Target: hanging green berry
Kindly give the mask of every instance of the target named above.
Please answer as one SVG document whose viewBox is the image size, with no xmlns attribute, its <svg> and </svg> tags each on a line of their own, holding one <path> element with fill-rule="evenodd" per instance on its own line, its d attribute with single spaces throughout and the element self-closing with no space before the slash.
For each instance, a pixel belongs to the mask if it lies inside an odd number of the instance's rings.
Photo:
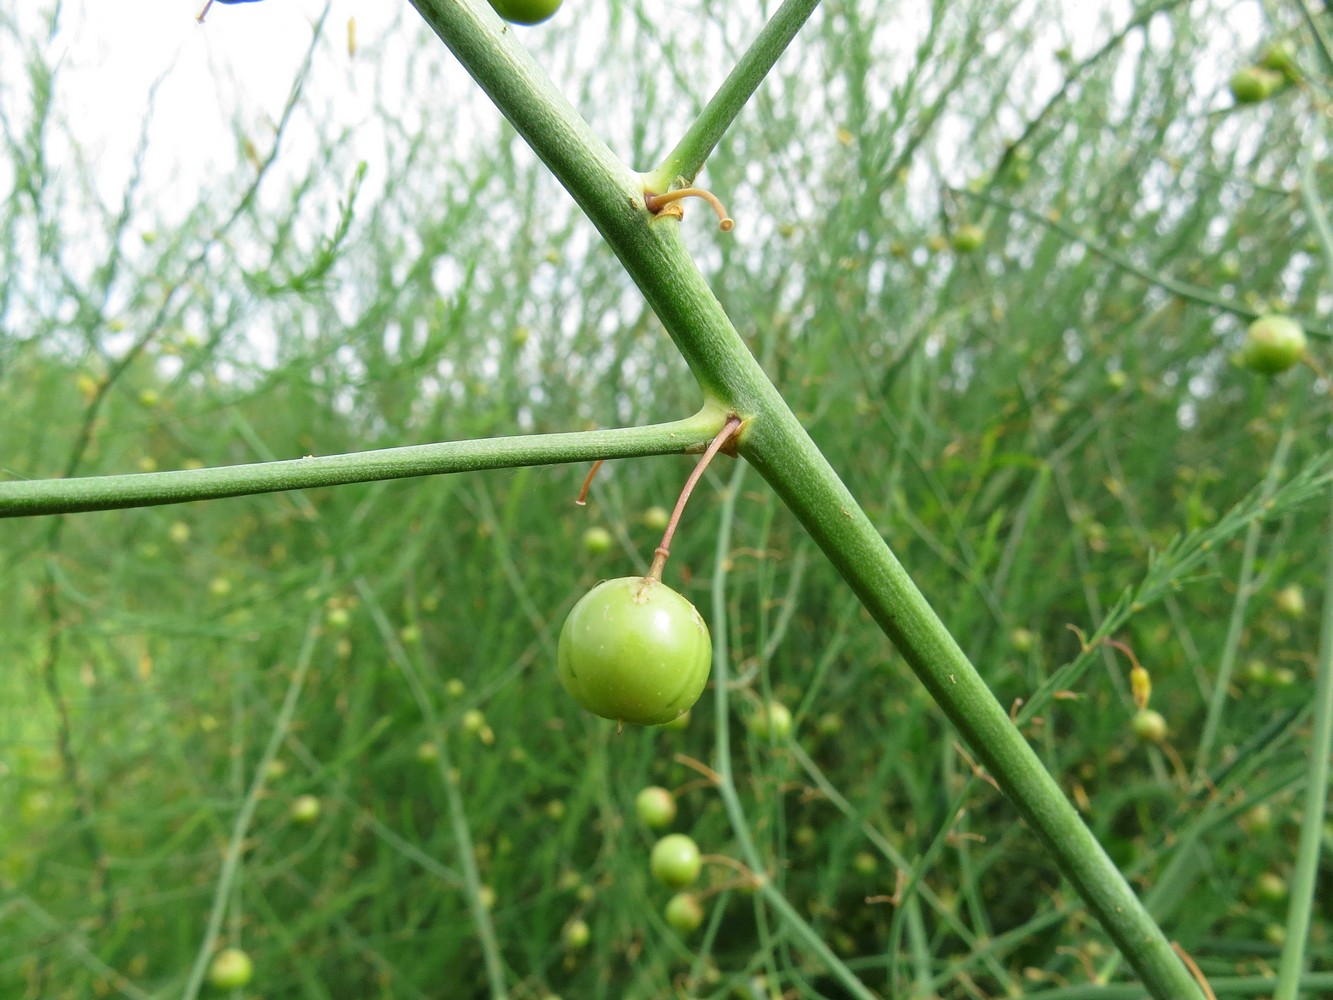
<svg viewBox="0 0 1333 1000">
<path fill-rule="evenodd" d="M 582 598 L 571 611 L 560 634 L 557 655 L 559 676 L 564 688 L 586 709 L 605 718 L 641 725 L 658 725 L 672 721 L 696 703 L 707 681 L 712 659 L 711 639 L 706 624 L 690 601 L 652 577 L 628 577 L 602 582 Z"/>
<path fill-rule="evenodd" d="M 1278 374 L 1296 365 L 1304 356 L 1307 344 L 1306 335 L 1299 324 L 1287 317 L 1279 315 L 1264 315 L 1249 325 L 1241 352 L 1241 362 L 1248 369 L 1263 374 Z"/>
<path fill-rule="evenodd" d="M 490 4 L 502 18 L 512 23 L 530 25 L 541 23 L 554 15 L 561 5 L 562 0 L 489 0 Z"/>
<path fill-rule="evenodd" d="M 674 796 L 668 789 L 657 786 L 650 786 L 642 789 L 637 795 L 635 801 L 636 814 L 640 822 L 652 829 L 660 829 L 670 826 L 677 814 L 677 804 Z"/>
<path fill-rule="evenodd" d="M 217 953 L 211 961 L 207 974 L 208 981 L 215 989 L 228 991 L 241 989 L 250 983 L 254 969 L 252 960 L 246 952 L 237 948 L 227 948 Z"/>
<path fill-rule="evenodd" d="M 668 902 L 664 910 L 666 922 L 674 929 L 683 935 L 687 935 L 698 929 L 704 918 L 704 911 L 697 897 L 690 893 L 681 893 L 674 895 Z"/>
<path fill-rule="evenodd" d="M 685 504 L 708 463 L 740 427 L 740 419 L 731 417 L 709 445 L 683 489 L 647 576 L 612 579 L 598 584 L 574 605 L 562 628 L 557 645 L 557 672 L 563 686 L 580 705 L 597 715 L 623 723 L 662 725 L 676 720 L 691 708 L 705 688 L 712 660 L 711 636 L 701 615 L 687 599 L 661 581 L 672 538 Z M 591 472 L 580 496 L 581 503 L 591 485 Z"/>
<path fill-rule="evenodd" d="M 655 880 L 671 889 L 683 889 L 694 883 L 701 873 L 703 861 L 699 848 L 692 838 L 684 834 L 668 834 L 655 844 L 650 855 L 650 869 Z"/>
</svg>

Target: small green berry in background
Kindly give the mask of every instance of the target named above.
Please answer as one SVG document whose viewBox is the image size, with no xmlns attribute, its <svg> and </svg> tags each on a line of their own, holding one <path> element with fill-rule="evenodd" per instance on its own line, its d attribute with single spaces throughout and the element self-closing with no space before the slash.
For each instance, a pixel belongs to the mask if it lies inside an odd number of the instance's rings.
<svg viewBox="0 0 1333 1000">
<path fill-rule="evenodd" d="M 254 969 L 253 961 L 245 951 L 237 948 L 226 948 L 216 954 L 209 965 L 207 976 L 209 984 L 219 991 L 228 991 L 242 989 L 252 981 Z"/>
<path fill-rule="evenodd" d="M 1231 78 L 1229 85 L 1231 93 L 1237 104 L 1255 104 L 1265 101 L 1280 89 L 1284 81 L 1283 75 L 1262 66 L 1249 66 L 1236 71 Z"/>
<path fill-rule="evenodd" d="M 1274 603 L 1279 612 L 1285 617 L 1291 619 L 1302 619 L 1306 613 L 1306 601 L 1303 588 L 1297 584 L 1290 584 L 1279 589 L 1274 597 Z"/>
<path fill-rule="evenodd" d="M 319 817 L 322 810 L 319 798 L 310 794 L 304 794 L 294 799 L 290 804 L 289 813 L 293 822 L 298 824 L 305 825 L 313 824 Z"/>
<path fill-rule="evenodd" d="M 610 551 L 613 544 L 613 536 L 607 529 L 600 527 L 591 527 L 585 531 L 582 539 L 584 550 L 591 555 L 601 555 Z"/>
<path fill-rule="evenodd" d="M 1251 370 L 1262 374 L 1273 375 L 1286 371 L 1302 360 L 1307 348 L 1307 339 L 1300 325 L 1288 317 L 1277 315 L 1267 315 L 1255 320 L 1247 329 L 1241 355 L 1242 364 Z"/>
<path fill-rule="evenodd" d="M 648 530 L 660 532 L 666 528 L 669 522 L 669 513 L 665 508 L 655 505 L 645 510 L 641 516 L 641 522 Z"/>
<path fill-rule="evenodd" d="M 754 736 L 762 740 L 772 739 L 776 741 L 783 741 L 791 735 L 793 720 L 790 710 L 779 701 L 772 700 L 756 705 L 747 719 L 747 725 Z"/>
<path fill-rule="evenodd" d="M 694 883 L 701 873 L 703 862 L 698 846 L 692 838 L 683 834 L 669 834 L 658 841 L 652 849 L 650 857 L 650 870 L 655 879 L 667 888 L 682 889 Z"/>
<path fill-rule="evenodd" d="M 976 223 L 967 223 L 958 227 L 952 235 L 951 244 L 955 251 L 961 253 L 969 253 L 974 252 L 982 247 L 985 241 L 986 233 L 985 229 Z"/>
<path fill-rule="evenodd" d="M 689 935 L 699 928 L 705 917 L 703 908 L 695 894 L 681 892 L 672 896 L 666 905 L 664 912 L 665 919 L 670 926 L 683 935 Z"/>
<path fill-rule="evenodd" d="M 1168 734 L 1168 726 L 1164 717 L 1157 711 L 1145 708 L 1137 712 L 1132 719 L 1132 729 L 1135 736 L 1140 742 L 1156 744 L 1164 742 Z"/>
<path fill-rule="evenodd" d="M 650 786 L 641 790 L 635 798 L 635 811 L 640 822 L 649 829 L 663 829 L 671 825 L 677 814 L 677 806 L 675 796 L 667 789 L 657 786 Z"/>
<path fill-rule="evenodd" d="M 586 921 L 581 918 L 571 918 L 564 926 L 562 930 L 562 941 L 566 949 L 573 951 L 581 950 L 587 946 L 591 938 L 591 930 Z"/>
</svg>

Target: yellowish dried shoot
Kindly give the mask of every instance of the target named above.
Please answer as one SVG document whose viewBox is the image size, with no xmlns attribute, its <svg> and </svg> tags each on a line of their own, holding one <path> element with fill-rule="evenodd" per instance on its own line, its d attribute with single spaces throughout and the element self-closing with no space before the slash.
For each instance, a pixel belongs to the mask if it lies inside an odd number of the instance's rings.
<svg viewBox="0 0 1333 1000">
<path fill-rule="evenodd" d="M 645 195 L 645 206 L 655 215 L 668 205 L 689 197 L 698 197 L 707 201 L 713 208 L 720 220 L 720 229 L 726 233 L 734 229 L 734 220 L 729 217 L 724 206 L 716 196 L 704 189 L 689 187 L 661 194 L 649 193 Z"/>
</svg>

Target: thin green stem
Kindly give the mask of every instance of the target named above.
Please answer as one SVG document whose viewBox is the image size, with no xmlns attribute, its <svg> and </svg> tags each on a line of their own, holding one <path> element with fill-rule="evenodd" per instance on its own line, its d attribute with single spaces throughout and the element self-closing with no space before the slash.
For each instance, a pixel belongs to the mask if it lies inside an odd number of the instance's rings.
<svg viewBox="0 0 1333 1000">
<path fill-rule="evenodd" d="M 317 610 L 309 620 L 288 688 L 262 755 L 255 767 L 253 779 L 234 821 L 218 878 L 204 934 L 182 995 L 187 1000 L 197 997 L 202 986 L 226 912 L 232 886 L 239 872 L 246 841 L 260 800 L 266 787 L 271 765 L 288 733 L 312 662 L 320 630 L 321 613 Z"/>
<path fill-rule="evenodd" d="M 1330 549 L 1326 573 L 1319 653 L 1314 698 L 1314 714 L 1299 847 L 1295 866 L 1289 883 L 1289 903 L 1282 951 L 1274 1000 L 1297 1000 L 1301 986 L 1324 827 L 1329 779 L 1329 762 L 1333 749 L 1333 549 Z"/>
<path fill-rule="evenodd" d="M 959 197 L 978 201 L 1056 231 L 1069 240 L 1151 286 L 1160 288 L 1184 300 L 1194 302 L 1249 320 L 1257 319 L 1263 314 L 1263 310 L 1242 300 L 1219 296 L 1201 287 L 1171 278 L 1140 264 L 1085 235 L 1074 227 L 1031 208 L 997 197 L 961 188 L 949 188 L 949 192 Z M 1302 321 L 1303 329 L 1308 335 L 1322 339 L 1333 339 L 1333 330 L 1325 326 L 1318 326 Z"/>
<path fill-rule="evenodd" d="M 139 507 L 392 479 L 514 467 L 681 453 L 703 449 L 725 422 L 725 413 L 707 406 L 693 417 L 668 423 L 633 428 L 507 437 L 402 447 L 340 455 L 204 469 L 94 477 L 0 483 L 0 518 Z"/>
<path fill-rule="evenodd" d="M 492 1000 L 508 1000 L 508 992 L 502 955 L 487 902 L 483 898 L 482 883 L 458 774 L 452 763 L 446 733 L 427 688 L 398 637 L 374 590 L 359 572 L 353 582 L 358 594 L 367 607 L 391 660 L 400 672 L 418 706 L 429 732 L 436 735 L 436 766 L 445 794 L 448 818 L 453 835 L 464 892 L 475 927 Z"/>
<path fill-rule="evenodd" d="M 1333 751 L 1333 549 L 1331 545 L 1327 558 L 1320 642 L 1314 693 L 1310 753 L 1298 854 L 1290 882 L 1287 920 L 1274 1000 L 1296 1000 L 1300 990 L 1323 835 L 1328 792 L 1330 755 Z M 1324 252 L 1328 275 L 1333 276 L 1333 238 L 1324 204 L 1317 191 L 1314 175 L 1314 147 L 1323 137 L 1323 129 L 1317 127 L 1303 158 L 1301 186 L 1303 200 L 1317 230 Z"/>
<path fill-rule="evenodd" d="M 1248 604 L 1255 588 L 1256 562 L 1263 523 L 1255 520 L 1247 530 L 1231 615 L 1214 685 L 1195 757 L 1195 779 L 1199 779 L 1207 774 L 1209 760 L 1228 699 L 1231 676 L 1240 644 Z M 1263 499 L 1269 499 L 1279 484 L 1294 437 L 1293 427 L 1295 415 L 1302 410 L 1299 399 L 1289 410 L 1285 425 L 1272 455 L 1267 472 L 1260 488 Z"/>
<path fill-rule="evenodd" d="M 1140 987 L 1129 985 L 1098 985 L 1076 986 L 1030 992 L 1024 995 L 1024 1000 L 1141 1000 L 1142 994 Z M 1270 977 L 1210 977 L 1209 984 L 1217 997 L 1260 997 L 1270 995 L 1274 987 L 1274 980 Z M 1333 973 L 1319 973 L 1303 976 L 1300 986 L 1312 997 L 1333 988 Z"/>
<path fill-rule="evenodd" d="M 874 1000 L 874 996 L 855 974 L 836 956 L 822 938 L 795 909 L 782 892 L 764 873 L 765 864 L 755 844 L 734 782 L 730 744 L 729 707 L 730 656 L 727 640 L 727 579 L 736 503 L 746 470 L 745 464 L 737 464 L 723 500 L 716 544 L 712 594 L 712 631 L 718 638 L 714 646 L 713 669 L 716 727 L 714 766 L 719 779 L 717 787 L 736 837 L 743 860 L 758 879 L 757 890 L 795 936 L 816 956 L 851 995 L 861 1000 Z"/>
<path fill-rule="evenodd" d="M 786 0 L 765 26 L 676 146 L 660 165 L 644 176 L 648 190 L 662 192 L 677 184 L 688 185 L 694 180 L 707 158 L 776 62 L 819 4 L 820 0 Z"/>
<path fill-rule="evenodd" d="M 786 406 L 755 417 L 743 437 L 741 451 L 770 483 L 805 526 L 862 601 L 1046 847 L 1053 859 L 1131 963 L 1151 993 L 1160 1000 L 1183 1000 L 1200 996 L 1199 988 L 1161 931 L 1106 853 L 872 525 Z"/>
</svg>

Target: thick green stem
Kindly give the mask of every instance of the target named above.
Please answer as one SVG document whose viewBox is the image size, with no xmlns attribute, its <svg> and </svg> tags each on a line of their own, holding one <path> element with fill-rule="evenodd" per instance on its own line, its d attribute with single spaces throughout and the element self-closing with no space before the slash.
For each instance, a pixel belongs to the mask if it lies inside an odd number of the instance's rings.
<svg viewBox="0 0 1333 1000">
<path fill-rule="evenodd" d="M 1006 794 L 1046 846 L 1057 865 L 1118 945 L 1155 998 L 1175 1000 L 1200 996 L 1199 989 L 1165 937 L 1108 856 L 869 521 L 791 414 L 771 411 L 753 420 L 741 451 L 778 492 L 842 574 Z"/>
<path fill-rule="evenodd" d="M 726 415 L 715 407 L 706 407 L 694 416 L 680 421 L 634 428 L 511 437 L 411 446 L 358 453 L 216 468 L 81 478 L 0 483 L 0 517 L 80 512 L 167 504 L 401 478 L 492 469 L 701 451 L 724 424 Z"/>
</svg>

